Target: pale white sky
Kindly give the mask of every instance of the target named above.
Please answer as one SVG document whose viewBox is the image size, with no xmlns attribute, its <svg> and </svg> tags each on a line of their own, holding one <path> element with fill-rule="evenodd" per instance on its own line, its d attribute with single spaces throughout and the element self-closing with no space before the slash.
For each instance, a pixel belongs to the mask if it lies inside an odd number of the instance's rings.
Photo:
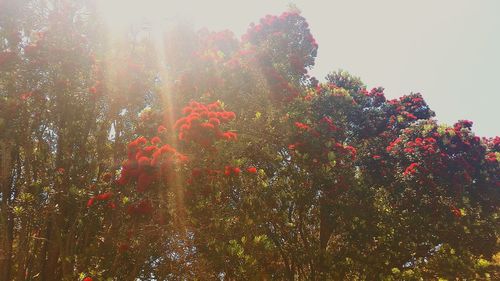
<svg viewBox="0 0 500 281">
<path fill-rule="evenodd" d="M 417 1 L 403 0 L 329 0 L 318 1 L 312 0 L 215 0 L 205 1 L 185 0 L 181 1 L 159 0 L 100 0 L 111 4 L 114 19 L 143 15 L 171 22 L 179 20 L 192 23 L 195 28 L 207 27 L 212 30 L 229 29 L 239 36 L 245 32 L 250 22 L 256 22 L 266 14 L 279 14 L 287 9 L 289 3 L 294 3 L 302 12 L 319 44 L 318 56 L 312 73 L 321 81 L 328 72 L 342 68 L 361 78 L 370 87 L 385 86 L 387 96 L 393 98 L 412 92 L 421 92 L 441 122 L 452 125 L 457 119 L 469 119 L 474 121 L 474 131 L 481 136 L 500 136 L 500 92 L 498 85 L 500 78 L 500 0 L 421 0 Z"/>
</svg>

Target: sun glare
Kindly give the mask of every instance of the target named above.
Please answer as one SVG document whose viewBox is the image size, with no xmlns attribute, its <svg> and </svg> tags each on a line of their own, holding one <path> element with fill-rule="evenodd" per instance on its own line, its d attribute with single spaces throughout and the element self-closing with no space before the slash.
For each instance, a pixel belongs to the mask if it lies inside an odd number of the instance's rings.
<svg viewBox="0 0 500 281">
<path fill-rule="evenodd" d="M 161 0 L 144 0 L 140 1 L 136 0 L 104 0 L 99 2 L 99 10 L 108 27 L 112 30 L 118 29 L 129 28 L 133 26 L 146 27 L 156 27 L 161 26 L 171 21 L 178 13 L 179 8 L 182 4 L 178 2 Z"/>
</svg>

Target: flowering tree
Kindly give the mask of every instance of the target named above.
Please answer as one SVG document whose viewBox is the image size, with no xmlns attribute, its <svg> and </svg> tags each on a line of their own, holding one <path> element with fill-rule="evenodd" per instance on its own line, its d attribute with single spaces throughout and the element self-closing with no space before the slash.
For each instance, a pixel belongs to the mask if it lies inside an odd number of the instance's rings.
<svg viewBox="0 0 500 281">
<path fill-rule="evenodd" d="M 458 121 L 453 127 L 438 124 L 421 94 L 411 94 L 388 101 L 381 87 L 368 90 L 361 80 L 343 71 L 331 72 L 322 83 L 307 73 L 313 65 L 318 47 L 303 16 L 295 12 L 286 12 L 279 16 L 266 16 L 239 40 L 230 31 L 214 32 L 179 27 L 166 33 L 162 53 L 156 55 L 154 42 L 138 33 L 125 40 L 102 33 L 92 1 L 2 1 L 0 5 L 0 127 L 1 163 L 0 218 L 0 280 L 130 280 L 211 279 L 412 280 L 445 278 L 498 279 L 498 239 L 500 138 L 482 139 L 473 134 L 471 121 Z"/>
</svg>

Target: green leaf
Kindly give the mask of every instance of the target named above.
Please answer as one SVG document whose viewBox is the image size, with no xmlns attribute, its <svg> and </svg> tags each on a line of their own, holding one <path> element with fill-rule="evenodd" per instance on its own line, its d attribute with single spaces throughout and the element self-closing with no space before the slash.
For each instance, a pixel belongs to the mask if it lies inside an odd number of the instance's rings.
<svg viewBox="0 0 500 281">
<path fill-rule="evenodd" d="M 335 153 L 332 151 L 331 150 L 328 154 L 328 160 L 331 162 L 335 161 L 336 157 Z"/>
</svg>

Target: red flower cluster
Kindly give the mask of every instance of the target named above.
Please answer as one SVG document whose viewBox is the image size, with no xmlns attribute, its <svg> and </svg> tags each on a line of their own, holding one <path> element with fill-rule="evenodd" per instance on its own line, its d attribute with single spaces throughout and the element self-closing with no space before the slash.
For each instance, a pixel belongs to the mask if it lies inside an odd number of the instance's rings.
<svg viewBox="0 0 500 281">
<path fill-rule="evenodd" d="M 233 140 L 237 140 L 237 134 L 233 132 L 227 131 L 225 132 L 220 129 L 220 124 L 229 122 L 235 118 L 235 113 L 233 112 L 222 110 L 220 103 L 216 102 L 206 105 L 192 101 L 188 106 L 183 109 L 183 114 L 187 116 L 178 119 L 174 126 L 179 132 L 179 139 L 186 142 L 193 141 L 205 147 L 211 146 L 218 139 Z"/>
<path fill-rule="evenodd" d="M 301 133 L 306 132 L 310 133 L 312 136 L 316 137 L 316 138 L 321 136 L 320 132 L 312 128 L 308 125 L 301 122 L 295 122 L 294 125 Z"/>
<path fill-rule="evenodd" d="M 419 137 L 418 137 L 413 141 L 408 141 L 405 145 L 405 147 L 403 151 L 408 154 L 414 153 L 417 151 L 421 154 L 427 156 L 427 155 L 431 155 L 436 153 L 439 152 L 439 148 L 436 143 L 436 139 L 432 137 L 428 137 L 423 139 Z"/>
<path fill-rule="evenodd" d="M 224 170 L 203 169 L 197 168 L 193 168 L 191 171 L 191 177 L 192 177 L 189 181 L 190 185 L 192 183 L 194 179 L 199 178 L 203 175 L 207 175 L 209 177 L 214 177 L 222 174 L 227 177 L 232 176 L 239 176 L 241 172 L 241 169 L 237 167 L 233 167 L 228 165 L 224 167 Z M 247 168 L 246 171 L 251 174 L 255 174 L 257 173 L 257 169 L 256 168 L 252 166 Z"/>
<path fill-rule="evenodd" d="M 389 153 L 394 150 L 395 146 L 397 146 L 400 142 L 401 144 L 401 138 L 397 137 L 399 138 L 397 138 L 388 145 L 390 146 L 387 146 L 386 151 Z"/>
<path fill-rule="evenodd" d="M 299 122 L 295 122 L 294 124 L 296 128 L 297 127 L 299 129 L 304 130 L 306 131 L 310 129 L 311 128 L 307 125 L 303 123 Z"/>
<path fill-rule="evenodd" d="M 395 99 L 387 101 L 388 108 L 386 109 L 388 114 L 390 115 L 388 125 L 387 125 L 389 129 L 401 129 L 407 127 L 411 123 L 417 120 L 424 119 L 428 119 L 436 115 L 432 110 L 431 110 L 422 97 L 421 94 L 417 93 L 415 94 L 405 95 L 399 99 Z"/>
<path fill-rule="evenodd" d="M 417 168 L 421 165 L 418 163 L 411 163 L 405 170 L 403 174 L 404 176 L 411 175 L 415 174 L 417 172 Z"/>
<path fill-rule="evenodd" d="M 472 128 L 473 122 L 469 120 L 459 120 L 458 122 L 454 124 L 454 129 L 455 131 L 459 131 L 463 128 L 470 129 Z"/>
<path fill-rule="evenodd" d="M 369 99 L 362 103 L 367 105 L 365 106 L 374 107 L 378 107 L 382 105 L 382 104 L 386 102 L 386 100 L 384 92 L 384 88 L 380 87 L 376 88 L 372 88 L 369 93 L 365 88 L 360 91 L 363 96 Z M 361 103 L 361 101 L 358 102 Z"/>
<path fill-rule="evenodd" d="M 496 163 L 497 161 L 496 153 L 495 152 L 491 152 L 487 154 L 486 157 L 486 161 L 490 163 Z"/>
<path fill-rule="evenodd" d="M 345 145 L 341 143 L 337 142 L 335 142 L 333 148 L 334 151 L 340 154 L 346 154 L 350 155 L 351 159 L 355 159 L 357 154 L 357 150 L 353 147 L 349 145 Z"/>
<path fill-rule="evenodd" d="M 99 194 L 90 198 L 88 201 L 86 206 L 88 207 L 88 208 L 92 206 L 96 200 L 101 201 L 110 200 L 113 195 L 113 193 L 111 192 L 107 192 L 105 193 Z M 114 203 L 109 201 L 108 206 L 114 209 L 115 207 Z"/>
<path fill-rule="evenodd" d="M 336 131 L 340 129 L 335 125 L 333 121 L 330 117 L 326 116 L 320 120 L 320 123 L 322 123 L 326 124 L 329 131 Z"/>
<path fill-rule="evenodd" d="M 256 51 L 255 57 L 264 75 L 267 79 L 272 98 L 279 102 L 283 101 L 287 102 L 292 100 L 299 95 L 299 90 L 297 86 L 290 82 L 292 77 L 303 77 L 307 73 L 307 69 L 313 65 L 317 52 L 318 46 L 308 27 L 306 20 L 297 13 L 287 12 L 279 16 L 273 16 L 269 15 L 264 18 L 256 25 L 252 24 L 245 35 L 242 38 L 243 43 L 255 47 Z M 281 67 L 276 67 L 277 65 L 284 66 L 285 70 Z M 281 52 L 277 50 L 286 50 L 286 52 Z"/>
<path fill-rule="evenodd" d="M 152 183 L 161 176 L 169 177 L 173 173 L 173 169 L 176 164 L 185 162 L 188 160 L 186 156 L 177 152 L 174 148 L 167 144 L 160 147 L 156 145 L 160 143 L 159 137 L 155 137 L 150 140 L 151 145 L 147 146 L 148 141 L 145 137 L 140 137 L 128 144 L 128 159 L 123 164 L 120 178 L 117 181 L 117 183 L 123 185 L 133 181 L 137 182 L 136 190 L 139 192 L 145 192 Z"/>
<path fill-rule="evenodd" d="M 471 132 L 470 127 L 473 124 L 469 121 L 460 121 L 452 127 L 438 126 L 435 121 L 429 120 L 428 122 L 409 127 L 403 130 L 401 135 L 392 142 L 386 149 L 389 154 L 395 157 L 398 167 L 407 166 L 403 173 L 404 176 L 412 175 L 419 171 L 419 176 L 415 180 L 428 186 L 445 185 L 455 192 L 461 192 L 466 186 L 477 184 L 476 178 L 484 176 L 480 174 L 480 168 L 484 165 L 483 161 L 489 163 L 488 159 L 494 160 L 494 154 L 488 154 L 487 149 L 481 142 L 482 141 Z M 490 167 L 488 172 L 493 174 L 487 177 L 488 181 L 495 181 L 495 171 L 496 167 Z"/>
</svg>

